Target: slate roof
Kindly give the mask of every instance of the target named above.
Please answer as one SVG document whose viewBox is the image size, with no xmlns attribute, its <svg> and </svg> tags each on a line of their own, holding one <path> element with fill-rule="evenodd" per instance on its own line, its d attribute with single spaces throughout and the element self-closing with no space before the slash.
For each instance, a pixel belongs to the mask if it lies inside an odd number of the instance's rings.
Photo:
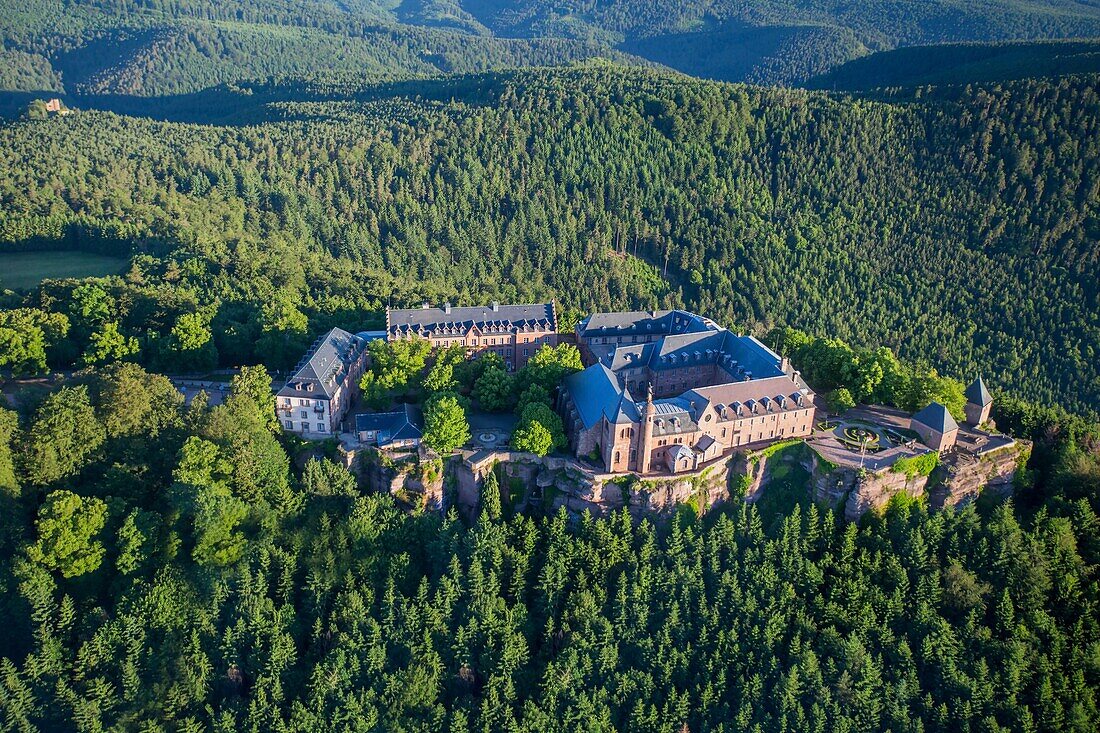
<svg viewBox="0 0 1100 733">
<path fill-rule="evenodd" d="M 670 399 L 654 400 L 654 422 L 653 435 L 671 435 L 694 432 L 698 429 L 698 424 L 688 401 L 680 397 Z M 637 407 L 640 412 L 645 409 L 645 403 L 638 403 Z"/>
<path fill-rule="evenodd" d="M 694 448 L 697 451 L 704 454 L 716 441 L 714 437 L 708 434 L 704 434 L 697 442 Z"/>
<path fill-rule="evenodd" d="M 667 335 L 653 342 L 623 345 L 606 350 L 599 359 L 614 372 L 643 367 L 655 372 L 693 366 L 718 364 L 729 374 L 731 380 L 756 379 L 782 375 L 781 358 L 752 335 L 738 335 L 724 329 L 714 329 L 709 331 Z"/>
<path fill-rule="evenodd" d="M 976 404 L 984 407 L 993 401 L 993 400 L 981 376 L 980 376 L 966 388 L 964 394 L 969 403 Z"/>
<path fill-rule="evenodd" d="M 357 433 L 368 431 L 377 431 L 377 444 L 381 447 L 393 442 L 401 440 L 418 439 L 422 438 L 422 430 L 414 416 L 409 405 L 405 405 L 403 410 L 381 413 L 363 413 L 355 415 L 355 425 Z"/>
<path fill-rule="evenodd" d="M 628 391 L 620 386 L 617 377 L 604 365 L 598 364 L 564 378 L 563 385 L 569 394 L 586 429 L 592 429 L 604 415 L 612 422 L 635 422 L 641 419 L 636 406 Z"/>
<path fill-rule="evenodd" d="M 761 415 L 795 409 L 800 409 L 812 406 L 811 393 L 805 382 L 800 377 L 796 383 L 789 375 L 729 383 L 697 388 L 684 393 L 680 398 L 696 404 L 696 415 L 700 414 L 709 404 L 725 406 L 732 411 L 731 417 L 746 417 L 754 414 Z M 737 416 L 737 408 L 740 404 L 742 408 L 741 414 Z M 757 405 L 757 413 L 752 412 L 753 403 Z M 802 396 L 803 404 L 798 404 L 798 398 Z"/>
<path fill-rule="evenodd" d="M 945 406 L 937 402 L 933 402 L 912 416 L 912 422 L 919 423 L 935 431 L 945 434 L 958 429 L 958 425 Z"/>
<path fill-rule="evenodd" d="M 556 331 L 557 323 L 554 302 L 538 304 L 518 305 L 497 305 L 466 307 L 430 307 L 414 309 L 387 309 L 387 332 L 392 335 L 453 336 L 463 336 L 475 327 L 481 332 L 487 334 L 510 333 L 520 331 Z"/>
<path fill-rule="evenodd" d="M 712 330 L 716 328 L 713 322 L 706 318 L 686 311 L 678 310 L 641 311 L 593 313 L 578 324 L 578 331 L 582 339 L 598 336 L 650 335 L 657 334 L 676 334 Z"/>
<path fill-rule="evenodd" d="M 337 388 L 346 378 L 349 366 L 355 361 L 365 348 L 366 342 L 357 336 L 338 328 L 334 328 L 312 345 L 282 389 L 278 392 L 279 396 L 331 399 Z"/>
<path fill-rule="evenodd" d="M 673 464 L 682 459 L 686 459 L 691 460 L 693 457 L 692 451 L 683 444 L 675 446 L 671 451 L 670 454 Z"/>
</svg>

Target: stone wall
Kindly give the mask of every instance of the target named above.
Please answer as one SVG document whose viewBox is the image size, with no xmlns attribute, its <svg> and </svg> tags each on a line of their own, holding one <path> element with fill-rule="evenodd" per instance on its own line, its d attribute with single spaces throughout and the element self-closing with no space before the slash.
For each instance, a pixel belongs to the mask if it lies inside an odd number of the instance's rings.
<svg viewBox="0 0 1100 733">
<path fill-rule="evenodd" d="M 553 514 L 562 507 L 577 513 L 588 511 L 603 517 L 626 506 L 635 517 L 671 513 L 679 504 L 690 504 L 700 512 L 729 498 L 730 460 L 718 461 L 696 472 L 642 479 L 632 475 L 603 474 L 570 458 L 536 456 L 532 454 L 501 451 L 482 456 L 475 462 L 468 460 L 457 461 L 447 467 L 454 472 L 455 506 L 469 518 L 476 515 L 482 481 L 489 470 L 496 468 L 506 503 L 518 511 L 537 509 Z"/>
<path fill-rule="evenodd" d="M 1017 442 L 981 455 L 959 451 L 942 458 L 942 464 L 929 476 L 909 475 L 886 468 L 876 472 L 828 463 L 809 447 L 795 446 L 770 455 L 766 451 L 735 456 L 732 470 L 744 476 L 740 480 L 746 502 L 755 502 L 767 488 L 772 466 L 778 461 L 799 463 L 811 476 L 810 496 L 817 504 L 843 512 L 846 519 L 855 521 L 868 511 L 882 511 L 895 496 L 904 495 L 914 499 L 927 496 L 930 509 L 940 509 L 970 502 L 984 491 L 1003 496 L 1013 493 L 1014 479 L 1018 466 L 1026 462 L 1031 446 L 1025 442 Z"/>
<path fill-rule="evenodd" d="M 370 489 L 391 494 L 411 504 L 441 512 L 453 506 L 471 520 L 478 512 L 481 485 L 489 470 L 497 470 L 504 506 L 518 512 L 533 510 L 553 514 L 563 507 L 574 513 L 589 511 L 601 517 L 625 507 L 636 517 L 669 514 L 680 505 L 690 505 L 700 513 L 729 499 L 732 493 L 754 503 L 767 489 L 772 470 L 779 463 L 797 463 L 810 474 L 809 496 L 820 505 L 842 511 L 848 520 L 856 520 L 869 510 L 880 511 L 898 494 L 918 499 L 926 496 L 932 510 L 968 502 L 987 490 L 1002 496 L 1012 492 L 1016 469 L 1027 457 L 1031 445 L 1018 442 L 981 455 L 960 452 L 947 456 L 930 477 L 894 472 L 888 468 L 875 472 L 829 463 L 800 441 L 777 450 L 737 453 L 692 473 L 654 477 L 608 474 L 568 457 L 539 457 L 529 453 L 500 451 L 452 457 L 445 463 L 425 450 L 398 460 L 376 451 L 365 451 L 356 462 L 364 484 Z"/>
<path fill-rule="evenodd" d="M 424 446 L 412 454 L 398 454 L 372 449 L 360 450 L 355 459 L 355 466 L 362 485 L 369 490 L 389 494 L 410 505 L 434 511 L 445 511 L 444 481 L 445 473 L 443 461 Z"/>
</svg>

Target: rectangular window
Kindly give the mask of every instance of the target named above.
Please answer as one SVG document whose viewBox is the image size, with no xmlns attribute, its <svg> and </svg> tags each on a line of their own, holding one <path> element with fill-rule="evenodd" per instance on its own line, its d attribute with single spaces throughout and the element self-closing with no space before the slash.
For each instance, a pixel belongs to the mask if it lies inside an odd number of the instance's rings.
<svg viewBox="0 0 1100 733">
<path fill-rule="evenodd" d="M 300 417 L 303 418 L 308 418 L 308 412 L 304 410 L 303 410 L 301 411 L 300 412 Z"/>
<path fill-rule="evenodd" d="M 286 429 L 291 430 L 293 430 L 293 422 L 289 420 L 288 420 L 284 422 Z"/>
<path fill-rule="evenodd" d="M 325 424 L 319 423 L 317 425 L 317 432 L 321 433 L 326 432 L 326 429 L 324 425 Z"/>
</svg>

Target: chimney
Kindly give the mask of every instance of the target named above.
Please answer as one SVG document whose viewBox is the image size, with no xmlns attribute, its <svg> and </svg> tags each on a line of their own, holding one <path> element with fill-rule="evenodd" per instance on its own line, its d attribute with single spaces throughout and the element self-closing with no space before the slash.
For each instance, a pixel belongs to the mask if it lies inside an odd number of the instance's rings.
<svg viewBox="0 0 1100 733">
<path fill-rule="evenodd" d="M 800 371 L 796 370 L 794 370 L 792 374 L 792 380 L 796 383 L 799 381 L 800 377 Z"/>
<path fill-rule="evenodd" d="M 451 312 L 451 303 L 446 301 L 443 305 L 443 309 L 446 314 L 450 314 Z"/>
<path fill-rule="evenodd" d="M 491 309 L 494 313 L 499 311 L 499 304 L 496 300 L 491 303 Z"/>
<path fill-rule="evenodd" d="M 783 356 L 780 363 L 781 371 L 785 374 L 791 374 L 790 369 L 791 367 L 789 357 Z"/>
</svg>

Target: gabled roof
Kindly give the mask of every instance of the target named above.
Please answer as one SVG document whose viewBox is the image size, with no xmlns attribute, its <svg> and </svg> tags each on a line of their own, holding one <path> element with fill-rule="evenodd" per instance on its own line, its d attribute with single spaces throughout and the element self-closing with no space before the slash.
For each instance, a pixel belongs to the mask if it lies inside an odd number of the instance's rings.
<svg viewBox="0 0 1100 733">
<path fill-rule="evenodd" d="M 557 325 L 554 303 L 512 305 L 496 304 L 488 306 L 458 307 L 424 307 L 416 309 L 387 309 L 387 332 L 397 335 L 418 334 L 423 336 L 440 335 L 463 336 L 475 329 L 482 333 L 510 333 L 514 331 L 556 331 Z"/>
<path fill-rule="evenodd" d="M 563 382 L 563 386 L 569 394 L 586 429 L 590 429 L 596 425 L 603 416 L 612 422 L 635 422 L 640 420 L 640 415 L 628 391 L 619 386 L 617 377 L 604 365 L 596 364 L 582 371 L 569 375 Z"/>
<path fill-rule="evenodd" d="M 708 331 L 716 328 L 713 322 L 706 318 L 683 310 L 661 310 L 659 311 L 638 311 L 593 313 L 578 324 L 578 331 L 583 339 L 598 336 L 654 335 L 665 334 L 677 334 Z"/>
<path fill-rule="evenodd" d="M 381 413 L 362 413 L 355 416 L 356 432 L 376 431 L 378 445 L 383 447 L 389 443 L 401 440 L 420 439 L 422 435 L 422 428 L 418 425 L 409 405 L 405 405 L 403 410 Z"/>
<path fill-rule="evenodd" d="M 945 406 L 937 402 L 933 402 L 915 414 L 911 417 L 912 422 L 921 424 L 937 432 L 945 434 L 958 429 L 958 425 Z"/>
<path fill-rule="evenodd" d="M 361 354 L 367 343 L 358 336 L 338 328 L 333 328 L 314 343 L 298 365 L 284 387 L 278 392 L 279 396 L 331 399 L 348 374 L 348 368 Z"/>
<path fill-rule="evenodd" d="M 966 388 L 964 394 L 969 403 L 976 404 L 983 407 L 991 403 L 993 400 L 981 376 L 980 376 Z"/>
</svg>

